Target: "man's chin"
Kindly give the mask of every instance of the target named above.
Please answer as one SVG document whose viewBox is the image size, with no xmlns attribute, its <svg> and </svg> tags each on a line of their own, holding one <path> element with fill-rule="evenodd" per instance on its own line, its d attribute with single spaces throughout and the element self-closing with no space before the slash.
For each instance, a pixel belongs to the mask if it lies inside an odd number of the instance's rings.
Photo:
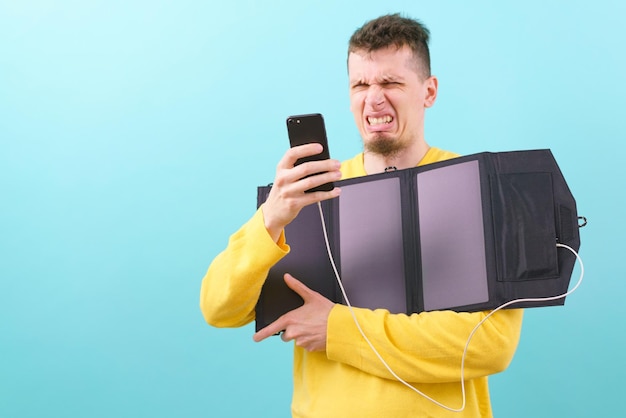
<svg viewBox="0 0 626 418">
<path fill-rule="evenodd" d="M 391 137 L 387 135 L 381 133 L 376 135 L 364 144 L 365 151 L 376 154 L 386 157 L 392 157 L 400 153 L 405 147 L 403 143 L 396 138 Z"/>
</svg>

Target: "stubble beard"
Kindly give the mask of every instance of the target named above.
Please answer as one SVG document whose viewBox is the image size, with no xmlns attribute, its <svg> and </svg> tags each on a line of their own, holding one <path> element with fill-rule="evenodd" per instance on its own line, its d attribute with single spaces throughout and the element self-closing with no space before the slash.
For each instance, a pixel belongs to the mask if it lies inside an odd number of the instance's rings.
<svg viewBox="0 0 626 418">
<path fill-rule="evenodd" d="M 372 153 L 387 158 L 394 158 L 401 154 L 406 148 L 406 144 L 400 138 L 390 137 L 382 134 L 378 134 L 368 142 L 364 144 L 364 148 L 365 152 Z"/>
</svg>

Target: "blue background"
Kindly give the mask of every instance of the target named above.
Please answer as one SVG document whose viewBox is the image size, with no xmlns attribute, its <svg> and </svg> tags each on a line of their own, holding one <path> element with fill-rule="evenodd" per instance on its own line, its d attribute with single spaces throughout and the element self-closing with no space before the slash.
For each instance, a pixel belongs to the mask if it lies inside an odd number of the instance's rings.
<svg viewBox="0 0 626 418">
<path fill-rule="evenodd" d="M 626 371 L 624 326 L 626 282 L 623 271 L 624 203 L 624 111 L 626 107 L 625 4 L 618 1 L 431 2 L 419 1 L 267 1 L 42 1 L 0 1 L 0 417 L 202 417 L 288 417 L 291 392 L 291 346 L 274 339 L 257 344 L 252 341 L 253 325 L 233 330 L 215 330 L 204 323 L 198 307 L 200 281 L 211 259 L 225 246 L 228 238 L 255 210 L 257 186 L 272 181 L 276 164 L 287 147 L 284 117 L 296 113 L 322 112 L 326 118 L 331 154 L 345 160 L 362 149 L 349 109 L 345 60 L 348 36 L 364 22 L 383 13 L 400 11 L 425 22 L 431 30 L 433 71 L 441 81 L 438 102 L 427 114 L 426 138 L 432 145 L 462 153 L 551 148 L 589 225 L 580 232 L 587 277 L 563 307 L 528 310 L 518 351 L 509 370 L 490 379 L 496 417 L 606 417 L 619 415 Z"/>
</svg>

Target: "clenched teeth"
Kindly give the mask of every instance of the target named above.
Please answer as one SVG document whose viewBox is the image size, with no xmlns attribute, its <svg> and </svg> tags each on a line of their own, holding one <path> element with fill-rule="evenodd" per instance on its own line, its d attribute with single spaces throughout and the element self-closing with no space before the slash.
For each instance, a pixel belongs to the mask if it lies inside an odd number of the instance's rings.
<svg viewBox="0 0 626 418">
<path fill-rule="evenodd" d="M 390 115 L 386 115 L 386 116 L 375 118 L 377 117 L 368 117 L 367 119 L 369 124 L 372 125 L 377 125 L 390 123 L 392 121 L 392 117 Z"/>
</svg>

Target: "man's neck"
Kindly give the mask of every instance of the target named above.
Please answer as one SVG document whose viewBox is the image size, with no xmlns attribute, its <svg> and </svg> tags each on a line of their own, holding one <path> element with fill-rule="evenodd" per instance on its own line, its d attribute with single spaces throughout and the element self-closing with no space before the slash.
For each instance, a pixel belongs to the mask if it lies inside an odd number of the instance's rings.
<svg viewBox="0 0 626 418">
<path fill-rule="evenodd" d="M 428 151 L 430 147 L 424 142 L 420 143 L 410 149 L 407 149 L 397 155 L 391 156 L 386 156 L 373 153 L 368 151 L 364 151 L 364 165 L 365 171 L 368 175 L 380 173 L 391 170 L 396 169 L 398 170 L 415 167 L 421 161 Z"/>
</svg>

